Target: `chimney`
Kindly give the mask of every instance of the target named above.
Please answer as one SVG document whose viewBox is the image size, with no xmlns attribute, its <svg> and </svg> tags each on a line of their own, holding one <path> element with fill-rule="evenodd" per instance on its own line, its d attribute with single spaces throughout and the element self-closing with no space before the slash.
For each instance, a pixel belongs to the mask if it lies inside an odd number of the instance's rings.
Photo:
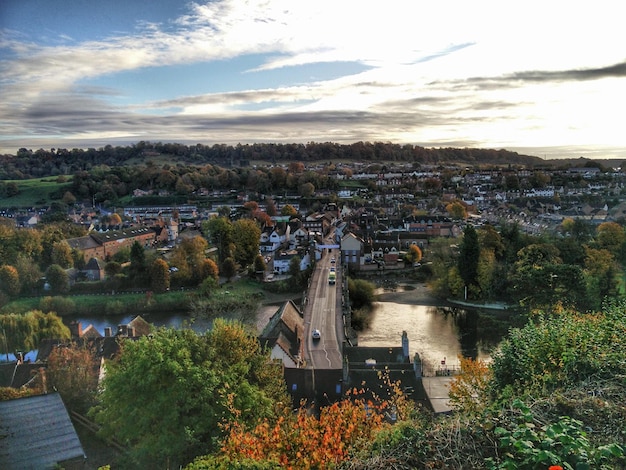
<svg viewBox="0 0 626 470">
<path fill-rule="evenodd" d="M 111 327 L 105 327 L 104 330 L 104 336 L 107 337 L 111 337 L 112 335 L 112 331 Z"/>
<path fill-rule="evenodd" d="M 402 345 L 404 358 L 407 360 L 409 359 L 409 344 L 408 335 L 406 331 L 403 331 L 402 336 Z"/>
<path fill-rule="evenodd" d="M 71 321 L 69 327 L 70 331 L 73 338 L 78 338 L 82 337 L 83 332 L 82 330 L 82 326 L 81 322 L 73 321 Z"/>
</svg>

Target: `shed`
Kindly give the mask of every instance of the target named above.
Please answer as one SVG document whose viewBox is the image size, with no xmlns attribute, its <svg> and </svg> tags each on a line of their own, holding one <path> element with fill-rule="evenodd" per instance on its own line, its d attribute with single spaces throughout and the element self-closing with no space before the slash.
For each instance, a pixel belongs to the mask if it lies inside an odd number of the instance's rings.
<svg viewBox="0 0 626 470">
<path fill-rule="evenodd" d="M 7 470 L 32 470 L 53 469 L 60 465 L 67 470 L 84 469 L 86 457 L 77 434 L 62 400 L 58 393 L 47 394 L 5 401 L 0 402 L 0 468 Z"/>
</svg>

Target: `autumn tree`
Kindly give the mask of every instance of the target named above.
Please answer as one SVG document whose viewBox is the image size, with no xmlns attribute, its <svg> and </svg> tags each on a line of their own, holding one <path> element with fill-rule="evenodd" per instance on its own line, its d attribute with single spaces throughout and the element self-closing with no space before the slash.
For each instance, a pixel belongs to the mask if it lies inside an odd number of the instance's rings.
<svg viewBox="0 0 626 470">
<path fill-rule="evenodd" d="M 219 269 L 216 263 L 211 259 L 207 258 L 202 261 L 200 272 L 201 270 L 201 280 L 205 281 L 203 280 L 210 278 L 217 282 L 219 279 Z"/>
<path fill-rule="evenodd" d="M 476 413 L 484 409 L 490 401 L 488 395 L 492 374 L 488 363 L 480 359 L 474 360 L 470 358 L 459 356 L 461 373 L 454 376 L 449 386 L 450 403 L 456 410 L 468 413 Z"/>
<path fill-rule="evenodd" d="M 0 291 L 5 293 L 9 297 L 14 297 L 18 295 L 21 289 L 20 277 L 18 271 L 14 266 L 6 265 L 0 265 Z"/>
<path fill-rule="evenodd" d="M 150 268 L 150 285 L 153 291 L 158 293 L 162 293 L 168 290 L 170 286 L 170 276 L 169 267 L 166 261 L 162 259 L 158 258 L 155 259 Z"/>
<path fill-rule="evenodd" d="M 287 401 L 281 369 L 271 364 L 268 353 L 262 352 L 255 333 L 248 331 L 240 324 L 217 319 L 206 334 L 200 335 L 189 329 L 159 329 L 150 337 L 143 337 L 136 341 L 124 341 L 117 359 L 109 363 L 100 398 L 100 405 L 95 411 L 95 419 L 102 427 L 101 434 L 106 437 L 114 436 L 129 448 L 128 459 L 134 468 L 176 468 L 190 462 L 195 456 L 215 452 L 214 442 L 223 435 L 219 424 L 237 419 L 245 426 L 273 415 L 276 402 Z"/>
<path fill-rule="evenodd" d="M 227 427 L 228 434 L 221 448 L 221 455 L 217 459 L 228 462 L 249 461 L 267 465 L 273 464 L 285 468 L 333 468 L 348 460 L 351 454 L 365 442 L 372 440 L 377 433 L 387 425 L 384 420 L 389 407 L 389 401 L 378 404 L 356 396 L 322 408 L 319 418 L 302 406 L 295 415 L 282 415 L 275 419 L 265 419 L 249 430 L 238 421 L 231 422 Z M 187 470 L 198 470 L 211 467 L 201 466 L 216 463 L 216 457 L 206 455 L 187 467 Z"/>
<path fill-rule="evenodd" d="M 405 257 L 406 262 L 413 266 L 421 261 L 422 257 L 422 252 L 420 248 L 415 244 L 411 244 L 407 250 Z"/>
<path fill-rule="evenodd" d="M 452 218 L 456 220 L 461 220 L 467 218 L 467 210 L 464 204 L 459 201 L 455 201 L 446 205 L 446 210 L 450 216 Z"/>
<path fill-rule="evenodd" d="M 73 267 L 73 261 L 72 250 L 67 241 L 61 239 L 61 241 L 54 243 L 52 248 L 51 259 L 52 263 L 60 266 L 65 269 Z"/>
<path fill-rule="evenodd" d="M 84 414 L 94 403 L 98 385 L 99 367 L 99 361 L 96 357 L 94 350 L 85 344 L 69 343 L 71 344 L 60 344 L 54 347 L 48 357 L 46 371 L 49 382 L 61 395 L 65 404 L 71 409 Z"/>
<path fill-rule="evenodd" d="M 280 211 L 281 215 L 286 216 L 296 216 L 298 213 L 296 209 L 291 205 L 289 204 L 284 204 L 286 205 L 282 206 Z"/>
<path fill-rule="evenodd" d="M 596 240 L 599 248 L 606 249 L 616 255 L 626 240 L 626 233 L 621 225 L 614 222 L 602 222 L 597 228 L 597 236 Z"/>
</svg>

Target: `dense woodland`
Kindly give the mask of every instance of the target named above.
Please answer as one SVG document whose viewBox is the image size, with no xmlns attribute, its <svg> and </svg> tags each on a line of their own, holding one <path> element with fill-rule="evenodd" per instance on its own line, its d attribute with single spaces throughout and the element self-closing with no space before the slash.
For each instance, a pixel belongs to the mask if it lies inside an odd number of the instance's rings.
<svg viewBox="0 0 626 470">
<path fill-rule="evenodd" d="M 256 161 L 284 164 L 294 161 L 309 162 L 337 161 L 385 162 L 401 162 L 419 165 L 444 165 L 450 163 L 481 165 L 516 165 L 531 166 L 541 164 L 541 159 L 504 150 L 444 148 L 427 148 L 416 146 L 377 142 L 359 142 L 352 144 L 323 143 L 291 144 L 276 144 L 268 143 L 228 145 L 218 144 L 210 146 L 200 144 L 189 146 L 183 144 L 140 142 L 130 146 L 107 146 L 97 149 L 43 149 L 33 150 L 22 148 L 14 155 L 0 155 L 0 179 L 21 179 L 72 174 L 79 171 L 88 170 L 100 165 L 115 166 L 144 163 L 160 155 L 172 156 L 179 163 L 197 165 L 214 164 L 225 166 L 246 166 Z"/>
</svg>

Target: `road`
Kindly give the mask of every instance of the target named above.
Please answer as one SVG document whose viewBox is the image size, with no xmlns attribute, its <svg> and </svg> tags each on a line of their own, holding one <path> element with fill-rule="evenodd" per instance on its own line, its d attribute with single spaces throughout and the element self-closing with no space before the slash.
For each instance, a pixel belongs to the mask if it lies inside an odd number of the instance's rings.
<svg viewBox="0 0 626 470">
<path fill-rule="evenodd" d="M 334 254 L 325 253 L 317 263 L 312 279 L 304 314 L 306 342 L 304 351 L 307 368 L 320 369 L 342 369 L 342 346 L 344 333 L 341 327 L 341 309 L 338 301 L 341 297 L 341 270 L 340 263 L 331 264 L 331 256 L 338 258 L 338 250 L 333 250 Z M 331 267 L 336 267 L 337 281 L 335 285 L 329 285 L 328 278 Z M 321 333 L 319 341 L 312 338 L 312 333 L 317 328 Z"/>
</svg>

